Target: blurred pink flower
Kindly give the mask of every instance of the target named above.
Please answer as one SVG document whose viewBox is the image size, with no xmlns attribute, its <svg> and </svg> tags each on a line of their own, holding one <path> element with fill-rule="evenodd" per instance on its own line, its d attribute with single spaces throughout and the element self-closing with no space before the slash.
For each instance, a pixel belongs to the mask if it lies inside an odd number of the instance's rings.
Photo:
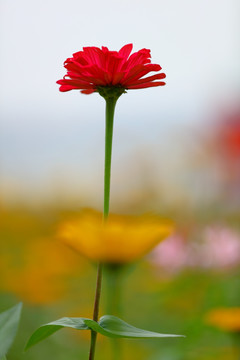
<svg viewBox="0 0 240 360">
<path fill-rule="evenodd" d="M 169 272 L 178 272 L 181 270 L 189 268 L 205 268 L 220 269 L 218 270 L 235 267 L 240 264 L 240 234 L 229 228 L 217 225 L 213 225 L 203 229 L 200 235 L 200 241 L 189 241 L 179 234 L 173 235 L 157 246 L 151 255 L 151 262 Z"/>
<path fill-rule="evenodd" d="M 156 247 L 152 254 L 152 258 L 151 259 L 154 264 L 159 265 L 165 269 L 170 272 L 175 272 L 186 266 L 189 256 L 189 248 L 186 242 L 182 236 L 178 234 L 174 234 L 176 235 L 171 236 L 166 240 Z"/>
<path fill-rule="evenodd" d="M 238 234 L 234 231 L 232 229 L 221 226 L 210 226 L 204 230 L 203 238 L 203 242 L 201 250 L 201 265 L 205 267 L 231 267 L 236 265 L 240 263 L 240 234 Z"/>
</svg>

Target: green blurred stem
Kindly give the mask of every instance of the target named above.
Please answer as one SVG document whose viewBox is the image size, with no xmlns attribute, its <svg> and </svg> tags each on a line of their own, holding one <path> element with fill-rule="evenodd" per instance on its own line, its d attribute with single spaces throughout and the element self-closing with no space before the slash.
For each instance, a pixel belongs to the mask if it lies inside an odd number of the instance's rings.
<svg viewBox="0 0 240 360">
<path fill-rule="evenodd" d="M 105 140 L 105 159 L 104 182 L 104 203 L 103 216 L 105 222 L 108 217 L 109 213 L 110 191 L 111 166 L 112 144 L 113 130 L 114 114 L 117 98 L 110 97 L 105 99 L 106 101 L 106 117 Z M 101 294 L 102 274 L 102 266 L 104 266 L 100 263 L 98 263 L 97 278 L 94 307 L 93 318 L 94 321 L 98 321 L 99 309 L 100 298 Z M 95 355 L 95 351 L 97 335 L 97 332 L 91 330 L 91 340 L 90 347 L 89 360 L 93 360 Z"/>
<path fill-rule="evenodd" d="M 122 277 L 123 265 L 108 265 L 106 266 L 105 267 L 106 283 L 107 291 L 106 304 L 106 308 L 107 314 L 114 315 L 120 317 L 121 317 L 122 313 Z"/>
<path fill-rule="evenodd" d="M 106 265 L 105 268 L 105 274 L 107 290 L 106 303 L 106 310 L 107 314 L 113 315 L 121 318 L 122 312 L 122 277 L 123 265 Z M 112 352 L 113 353 L 112 358 L 115 360 L 120 360 L 122 357 L 122 352 L 121 339 L 117 339 L 111 338 Z"/>
</svg>

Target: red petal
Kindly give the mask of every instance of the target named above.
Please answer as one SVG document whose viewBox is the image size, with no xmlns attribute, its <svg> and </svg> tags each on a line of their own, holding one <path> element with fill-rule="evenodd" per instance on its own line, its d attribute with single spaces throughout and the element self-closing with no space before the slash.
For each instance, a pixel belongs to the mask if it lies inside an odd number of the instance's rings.
<svg viewBox="0 0 240 360">
<path fill-rule="evenodd" d="M 100 50 L 99 48 L 95 47 L 84 47 L 83 49 L 84 53 L 86 56 L 86 57 L 89 61 L 88 60 L 89 64 L 95 65 L 93 64 L 95 64 L 99 65 L 100 63 L 98 54 L 98 50 Z"/>
<path fill-rule="evenodd" d="M 71 91 L 69 90 L 78 89 L 74 87 L 69 85 L 62 85 L 61 87 L 60 85 L 59 91 L 64 92 Z"/>
<path fill-rule="evenodd" d="M 133 67 L 129 70 L 125 70 L 125 75 L 122 81 L 122 85 L 123 84 L 126 82 L 127 82 L 133 78 L 135 79 L 137 77 L 138 79 L 138 76 L 136 76 L 144 70 L 144 65 L 139 64 Z"/>
<path fill-rule="evenodd" d="M 80 89 L 84 89 L 89 88 L 89 89 L 94 87 L 94 85 L 89 83 L 83 82 L 76 80 L 65 79 L 57 81 L 58 84 L 63 85 L 70 85 Z"/>
<path fill-rule="evenodd" d="M 106 47 L 102 46 L 102 50 L 104 53 L 108 53 L 109 51 L 110 50 Z"/>
<path fill-rule="evenodd" d="M 133 46 L 133 44 L 128 44 L 124 46 L 120 49 L 119 54 L 120 55 L 124 57 L 126 59 L 128 58 L 132 50 Z"/>
<path fill-rule="evenodd" d="M 84 94 L 91 94 L 97 90 L 91 89 L 92 90 L 88 89 L 86 90 L 81 90 L 80 92 Z"/>
<path fill-rule="evenodd" d="M 92 76 L 83 76 L 78 74 L 74 72 L 67 72 L 67 75 L 64 76 L 64 79 L 66 79 L 66 77 L 68 77 L 73 80 L 77 80 L 88 83 L 94 83 L 94 85 L 99 86 L 103 86 L 105 85 L 105 81 L 98 79 Z"/>
<path fill-rule="evenodd" d="M 114 74 L 112 81 L 112 85 L 114 85 L 121 84 L 121 80 L 122 80 L 125 74 L 125 72 L 121 72 Z"/>
<path fill-rule="evenodd" d="M 150 62 L 149 58 L 151 57 L 150 52 L 150 50 L 144 49 L 141 50 L 137 52 L 132 54 L 129 58 L 126 63 L 127 68 L 130 69 L 134 66 L 138 65 L 136 64 L 140 64 L 142 65 L 146 63 L 147 61 L 148 63 Z"/>
<path fill-rule="evenodd" d="M 148 83 L 141 84 L 139 85 L 135 85 L 131 86 L 131 85 L 126 88 L 128 89 L 140 89 L 145 88 L 159 86 L 163 86 L 167 84 L 164 82 L 150 82 Z"/>
<path fill-rule="evenodd" d="M 82 75 L 86 77 L 87 78 L 89 78 L 89 76 L 97 80 L 99 80 L 103 81 L 103 84 L 106 85 L 105 81 L 104 72 L 103 70 L 96 65 L 92 65 L 84 68 L 86 69 L 82 71 Z"/>
<path fill-rule="evenodd" d="M 66 62 L 70 61 L 74 61 L 74 60 L 81 64 L 83 66 L 88 65 L 88 62 L 83 51 L 78 52 L 73 54 L 73 58 L 67 59 Z"/>
<path fill-rule="evenodd" d="M 111 85 L 112 77 L 110 72 L 105 72 L 104 74 L 105 84 L 107 85 Z"/>
<path fill-rule="evenodd" d="M 154 75 L 141 79 L 140 79 L 136 81 L 131 81 L 126 84 L 129 85 L 137 85 L 150 82 L 150 81 L 159 80 L 157 79 L 162 79 L 166 78 L 166 77 L 165 73 L 161 73 L 159 74 Z"/>
<path fill-rule="evenodd" d="M 136 81 L 137 80 L 144 76 L 148 73 L 154 71 L 159 71 L 162 69 L 160 65 L 154 64 L 149 64 L 145 65 L 138 65 L 131 69 L 127 75 L 125 77 L 123 81 L 123 84 L 127 84 L 130 82 Z"/>
</svg>

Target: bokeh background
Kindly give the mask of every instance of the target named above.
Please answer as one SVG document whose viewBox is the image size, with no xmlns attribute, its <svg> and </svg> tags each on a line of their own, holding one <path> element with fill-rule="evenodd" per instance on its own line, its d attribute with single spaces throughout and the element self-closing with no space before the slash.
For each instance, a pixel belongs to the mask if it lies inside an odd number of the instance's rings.
<svg viewBox="0 0 240 360">
<path fill-rule="evenodd" d="M 64 359 L 87 358 L 89 334 L 63 331 L 23 354 L 24 344 L 33 330 L 41 324 L 65 316 L 91 316 L 93 300 L 96 268 L 54 239 L 58 223 L 85 207 L 102 208 L 103 192 L 104 125 L 104 100 L 96 94 L 85 96 L 76 91 L 61 94 L 55 82 L 64 75 L 63 61 L 84 46 L 106 46 L 115 50 L 132 41 L 135 51 L 145 47 L 151 49 L 153 63 L 159 63 L 168 77 L 166 87 L 130 91 L 121 97 L 116 110 L 113 151 L 111 206 L 112 212 L 136 214 L 151 212 L 170 218 L 176 223 L 176 231 L 173 236 L 159 245 L 156 250 L 123 273 L 124 318 L 137 326 L 161 332 L 186 334 L 188 338 L 162 341 L 123 341 L 125 359 L 203 360 L 214 359 L 234 360 L 239 358 L 239 342 L 240 320 L 217 316 L 225 326 L 209 324 L 209 311 L 240 307 L 239 269 L 240 265 L 240 64 L 239 20 L 240 6 L 239 0 L 165 1 L 160 0 L 100 1 L 63 0 L 35 1 L 0 0 L 0 74 L 1 78 L 0 173 L 0 311 L 21 300 L 25 303 L 19 334 L 9 356 L 9 360 L 53 358 Z M 111 358 L 109 341 L 99 336 L 98 359 Z M 102 314 L 105 301 L 103 297 Z"/>
</svg>

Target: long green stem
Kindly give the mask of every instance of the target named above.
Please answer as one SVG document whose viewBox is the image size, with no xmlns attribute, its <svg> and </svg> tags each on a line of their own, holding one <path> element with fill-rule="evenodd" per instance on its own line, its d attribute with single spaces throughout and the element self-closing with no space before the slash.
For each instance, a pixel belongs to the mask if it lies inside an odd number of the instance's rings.
<svg viewBox="0 0 240 360">
<path fill-rule="evenodd" d="M 113 127 L 114 117 L 114 113 L 117 100 L 118 99 L 112 98 L 110 98 L 106 100 L 106 119 L 105 140 L 105 161 L 104 182 L 104 207 L 103 214 L 105 221 L 107 218 L 109 213 L 110 193 L 110 187 L 111 169 L 112 147 Z"/>
<path fill-rule="evenodd" d="M 118 99 L 112 98 L 108 98 L 106 101 L 106 118 L 105 141 L 105 159 L 104 182 L 104 203 L 103 216 L 105 222 L 108 217 L 109 213 L 110 191 L 111 166 L 113 128 L 114 112 L 117 100 Z M 104 266 L 100 263 L 98 264 L 97 279 L 94 308 L 93 317 L 93 321 L 98 321 L 99 308 L 101 292 L 102 274 L 102 266 Z M 90 347 L 89 360 L 93 360 L 95 355 L 96 342 L 97 336 L 97 332 L 91 330 L 91 342 Z"/>
</svg>

